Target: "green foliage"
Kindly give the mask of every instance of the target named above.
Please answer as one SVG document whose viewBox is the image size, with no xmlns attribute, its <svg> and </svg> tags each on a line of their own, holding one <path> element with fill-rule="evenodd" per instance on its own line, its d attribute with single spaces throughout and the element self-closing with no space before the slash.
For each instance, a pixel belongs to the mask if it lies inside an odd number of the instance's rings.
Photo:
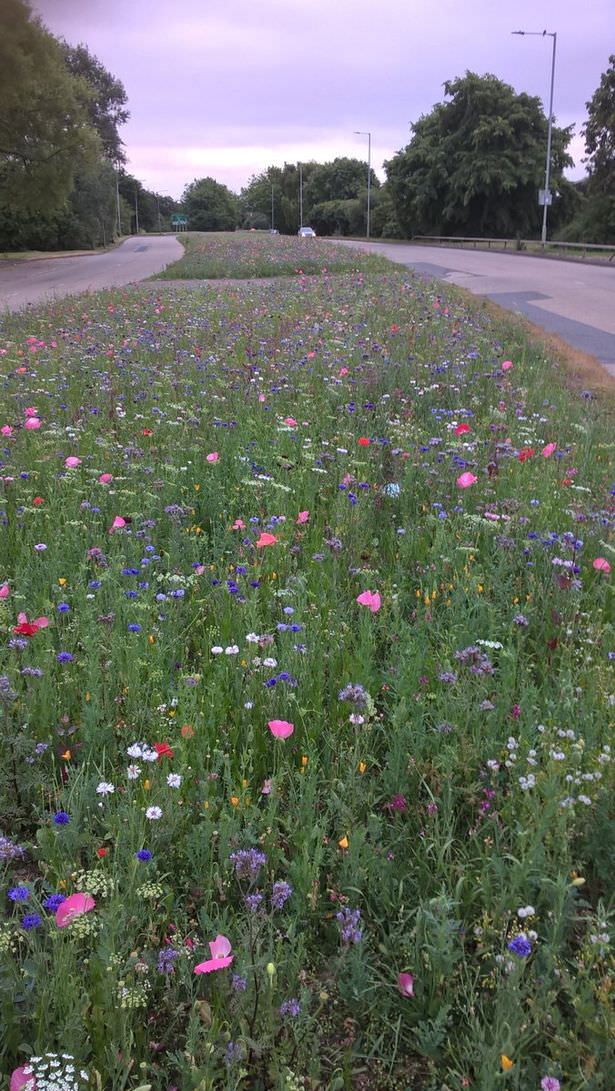
<svg viewBox="0 0 615 1091">
<path fill-rule="evenodd" d="M 229 188 L 209 177 L 191 182 L 185 189 L 181 201 L 182 208 L 188 217 L 188 226 L 195 231 L 231 231 L 239 224 L 239 206 L 238 199 Z"/>
<path fill-rule="evenodd" d="M 318 234 L 337 235 L 362 234 L 365 228 L 365 218 L 367 179 L 367 165 L 359 160 L 341 157 L 323 164 L 312 162 L 302 164 L 303 186 L 303 222 L 314 227 Z M 274 206 L 274 226 L 283 234 L 295 234 L 299 226 L 300 211 L 299 198 L 299 164 L 285 164 L 284 168 L 271 167 L 251 179 L 250 184 L 241 192 L 242 226 L 263 228 L 271 226 L 272 189 Z M 376 200 L 380 187 L 379 178 L 371 170 L 372 205 Z"/>
<path fill-rule="evenodd" d="M 602 74 L 600 84 L 591 99 L 587 104 L 588 118 L 583 130 L 589 164 L 590 182 L 590 194 L 605 194 L 615 198 L 615 53 L 609 57 L 609 68 Z"/>
<path fill-rule="evenodd" d="M 76 79 L 67 71 L 61 46 L 31 14 L 29 6 L 21 0 L 0 0 L 0 204 L 15 212 L 38 213 L 53 212 L 60 209 L 71 191 L 76 173 L 94 164 L 100 147 L 98 136 L 89 124 L 85 105 L 88 91 L 84 82 Z"/>
<path fill-rule="evenodd" d="M 543 178 L 547 122 L 538 99 L 516 91 L 493 75 L 480 76 L 468 71 L 465 76 L 444 83 L 445 94 L 451 101 L 435 105 L 431 112 L 412 125 L 413 135 L 411 142 L 385 165 L 392 199 L 398 221 L 407 234 L 425 234 L 507 236 L 518 234 L 527 237 L 537 232 L 540 218 L 536 194 Z M 563 168 L 572 162 L 565 152 L 572 130 L 553 127 L 553 187 L 558 187 Z"/>
<path fill-rule="evenodd" d="M 100 139 L 104 155 L 111 163 L 120 163 L 126 160 L 118 130 L 129 118 L 129 111 L 125 108 L 127 101 L 126 91 L 121 81 L 108 72 L 98 59 L 90 53 L 85 45 L 72 46 L 62 42 L 66 67 L 71 74 L 86 86 L 88 92 L 84 103 L 91 127 L 96 131 Z"/>
</svg>

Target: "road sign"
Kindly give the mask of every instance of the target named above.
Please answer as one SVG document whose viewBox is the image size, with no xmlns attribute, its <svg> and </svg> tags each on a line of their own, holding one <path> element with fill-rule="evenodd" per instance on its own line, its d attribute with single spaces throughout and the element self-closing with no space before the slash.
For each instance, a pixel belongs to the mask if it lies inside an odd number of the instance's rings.
<svg viewBox="0 0 615 1091">
<path fill-rule="evenodd" d="M 546 192 L 546 201 L 545 198 L 545 189 L 540 189 L 538 193 L 538 205 L 541 206 L 547 205 L 548 206 L 552 206 L 553 195 L 551 191 Z"/>
<path fill-rule="evenodd" d="M 184 215 L 180 214 L 173 214 L 171 217 L 171 227 L 187 227 L 188 221 L 188 217 Z"/>
</svg>

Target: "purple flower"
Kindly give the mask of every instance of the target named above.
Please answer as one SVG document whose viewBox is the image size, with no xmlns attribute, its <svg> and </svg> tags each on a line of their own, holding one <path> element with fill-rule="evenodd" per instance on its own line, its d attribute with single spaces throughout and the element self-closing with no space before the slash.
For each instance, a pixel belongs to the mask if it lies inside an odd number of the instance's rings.
<svg viewBox="0 0 615 1091">
<path fill-rule="evenodd" d="M 293 888 L 285 881 L 282 880 L 274 882 L 271 897 L 271 907 L 276 910 L 281 910 L 284 906 L 286 902 L 293 894 Z"/>
<path fill-rule="evenodd" d="M 141 862 L 147 862 L 152 861 L 153 855 L 151 851 L 147 849 L 140 849 L 135 853 L 135 857 Z"/>
<path fill-rule="evenodd" d="M 32 930 L 39 926 L 42 922 L 42 917 L 37 913 L 32 913 L 24 916 L 21 922 L 22 928 L 26 931 Z"/>
<path fill-rule="evenodd" d="M 157 969 L 159 973 L 170 975 L 175 972 L 175 961 L 179 956 L 179 951 L 171 947 L 168 947 L 161 950 L 158 956 Z"/>
<path fill-rule="evenodd" d="M 64 663 L 73 662 L 74 658 L 70 652 L 64 651 L 60 651 L 56 656 L 56 660 L 60 663 Z"/>
<path fill-rule="evenodd" d="M 25 886 L 19 886 L 8 889 L 8 896 L 10 900 L 17 903 L 21 903 L 27 901 L 30 896 L 29 888 Z"/>
<path fill-rule="evenodd" d="M 68 824 L 70 820 L 70 816 L 64 811 L 61 810 L 55 813 L 53 820 L 55 825 L 63 826 Z"/>
<path fill-rule="evenodd" d="M 358 909 L 352 909 L 345 907 L 336 914 L 336 919 L 339 923 L 340 927 L 340 936 L 342 943 L 350 945 L 360 943 L 363 937 L 363 933 L 359 926 L 361 919 L 361 911 Z"/>
<path fill-rule="evenodd" d="M 231 854 L 229 858 L 234 865 L 235 874 L 238 879 L 246 879 L 252 882 L 256 880 L 261 868 L 266 864 L 267 860 L 265 853 L 255 848 L 241 849 Z"/>
<path fill-rule="evenodd" d="M 231 985 L 233 991 L 238 992 L 244 992 L 247 988 L 247 979 L 237 974 L 232 974 Z"/>
<path fill-rule="evenodd" d="M 55 913 L 59 907 L 66 899 L 65 895 L 59 893 L 55 893 L 48 896 L 43 902 L 43 907 L 49 911 Z"/>
<path fill-rule="evenodd" d="M 11 838 L 4 836 L 0 836 L 0 860 L 8 860 L 17 859 L 21 857 L 25 854 L 25 850 L 14 842 Z"/>
<path fill-rule="evenodd" d="M 252 913 L 256 912 L 263 900 L 263 894 L 257 890 L 256 892 L 249 894 L 244 897 L 244 903 L 250 912 Z"/>
<path fill-rule="evenodd" d="M 532 952 L 532 945 L 525 934 L 521 933 L 508 943 L 507 948 L 513 953 L 519 957 L 522 958 L 528 957 Z"/>
<path fill-rule="evenodd" d="M 237 1063 L 243 1059 L 243 1050 L 240 1043 L 229 1041 L 226 1048 L 224 1060 L 227 1065 L 231 1065 Z"/>
<path fill-rule="evenodd" d="M 297 1018 L 301 1012 L 301 1006 L 299 1000 L 296 998 L 290 998 L 282 1003 L 279 1009 L 279 1013 L 283 1017 Z"/>
</svg>

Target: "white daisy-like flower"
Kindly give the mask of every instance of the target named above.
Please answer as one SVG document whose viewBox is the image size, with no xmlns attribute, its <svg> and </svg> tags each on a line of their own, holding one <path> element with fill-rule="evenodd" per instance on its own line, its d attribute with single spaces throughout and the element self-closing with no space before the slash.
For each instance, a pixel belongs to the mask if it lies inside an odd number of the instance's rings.
<svg viewBox="0 0 615 1091">
<path fill-rule="evenodd" d="M 181 787 L 182 779 L 181 775 L 174 773 L 170 773 L 167 777 L 167 785 L 173 788 L 177 788 Z"/>
<path fill-rule="evenodd" d="M 224 649 L 220 646 L 215 645 L 211 649 L 211 654 L 213 655 L 217 655 L 222 654 Z"/>
<path fill-rule="evenodd" d="M 151 806 L 146 809 L 145 816 L 148 820 L 159 820 L 162 816 L 163 813 L 161 808 L 157 806 Z"/>
<path fill-rule="evenodd" d="M 144 761 L 152 763 L 158 760 L 158 755 L 156 750 L 152 748 L 148 747 L 143 747 L 142 754 L 141 756 Z"/>
<path fill-rule="evenodd" d="M 131 764 L 127 769 L 127 776 L 129 780 L 136 780 L 139 776 L 141 772 L 141 767 L 135 764 Z"/>
<path fill-rule="evenodd" d="M 227 646 L 224 650 L 226 655 L 236 655 L 239 653 L 239 649 L 238 645 L 234 644 L 234 645 Z"/>
<path fill-rule="evenodd" d="M 127 750 L 127 755 L 132 758 L 142 758 L 142 746 L 138 743 L 133 743 Z"/>
<path fill-rule="evenodd" d="M 96 789 L 97 794 L 105 796 L 109 795 L 114 793 L 115 789 L 113 783 L 101 781 L 98 785 Z"/>
</svg>

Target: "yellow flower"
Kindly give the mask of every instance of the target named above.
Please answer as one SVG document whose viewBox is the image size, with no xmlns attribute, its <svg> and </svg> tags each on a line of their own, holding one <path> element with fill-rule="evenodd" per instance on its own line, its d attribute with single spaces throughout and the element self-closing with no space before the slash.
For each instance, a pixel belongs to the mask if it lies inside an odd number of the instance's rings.
<svg viewBox="0 0 615 1091">
<path fill-rule="evenodd" d="M 310 758 L 306 755 L 302 755 L 301 760 L 301 764 L 304 768 L 308 765 L 309 759 Z"/>
<path fill-rule="evenodd" d="M 148 634 L 148 643 L 151 645 L 155 645 L 156 641 L 156 637 L 152 634 Z"/>
<path fill-rule="evenodd" d="M 513 1061 L 505 1054 L 501 1054 L 500 1058 L 500 1062 L 502 1070 L 506 1072 L 512 1069 L 514 1065 L 514 1061 Z"/>
<path fill-rule="evenodd" d="M 196 484 L 195 483 L 194 488 L 196 492 L 200 491 L 201 486 L 200 484 Z"/>
<path fill-rule="evenodd" d="M 145 791 L 149 791 L 151 787 L 151 782 L 150 780 L 146 778 L 143 782 L 143 787 Z"/>
<path fill-rule="evenodd" d="M 348 836 L 344 835 L 338 842 L 339 847 L 343 850 L 347 850 L 349 846 L 349 841 Z"/>
<path fill-rule="evenodd" d="M 358 770 L 361 776 L 365 773 L 367 767 L 365 762 L 361 761 L 358 765 Z"/>
<path fill-rule="evenodd" d="M 230 797 L 230 802 L 233 807 L 237 807 L 238 806 L 240 801 L 239 797 L 234 795 Z"/>
<path fill-rule="evenodd" d="M 67 582 L 66 578 L 58 578 L 58 582 L 59 586 L 63 587 L 65 586 Z"/>
</svg>

